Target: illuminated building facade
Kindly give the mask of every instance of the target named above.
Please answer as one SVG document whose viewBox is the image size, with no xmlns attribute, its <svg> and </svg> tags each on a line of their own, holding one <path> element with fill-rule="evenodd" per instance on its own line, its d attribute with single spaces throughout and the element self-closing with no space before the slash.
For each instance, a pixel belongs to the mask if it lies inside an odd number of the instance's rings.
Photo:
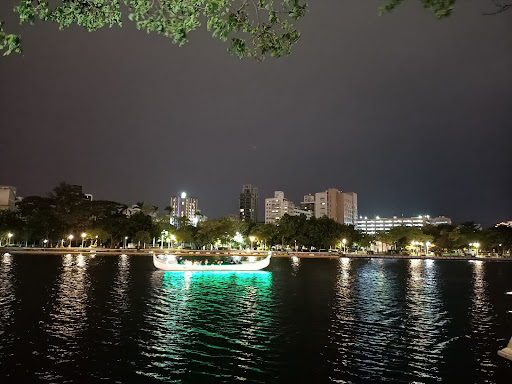
<svg viewBox="0 0 512 384">
<path fill-rule="evenodd" d="M 265 223 L 269 224 L 273 224 L 277 222 L 282 216 L 286 214 L 293 215 L 295 210 L 295 205 L 291 200 L 284 198 L 284 191 L 275 191 L 274 197 L 265 199 Z"/>
<path fill-rule="evenodd" d="M 178 218 L 183 217 L 187 217 L 194 226 L 196 226 L 199 220 L 198 199 L 194 197 L 188 197 L 184 191 L 180 196 L 171 197 L 170 203 L 170 207 L 172 208 L 171 220 L 171 224 L 178 225 Z"/>
<path fill-rule="evenodd" d="M 432 225 L 451 224 L 451 219 L 444 216 L 441 216 L 432 218 L 428 215 L 424 216 L 412 217 L 405 217 L 381 218 L 378 216 L 373 219 L 368 219 L 367 217 L 357 220 L 355 228 L 366 234 L 375 234 L 381 231 L 388 231 L 394 227 L 404 226 L 411 227 L 418 227 L 420 228 L 426 225 Z"/>
<path fill-rule="evenodd" d="M 326 216 L 342 224 L 356 225 L 358 212 L 357 195 L 355 192 L 342 192 L 333 188 L 331 188 L 324 192 L 315 193 L 314 215 L 318 218 Z"/>
<path fill-rule="evenodd" d="M 259 200 L 258 192 L 258 188 L 250 184 L 246 184 L 248 185 L 243 185 L 242 191 L 239 198 L 239 219 L 242 221 L 258 222 L 258 198 Z"/>
<path fill-rule="evenodd" d="M 16 188 L 11 186 L 0 186 L 0 210 L 14 210 L 15 208 L 16 196 Z"/>
</svg>

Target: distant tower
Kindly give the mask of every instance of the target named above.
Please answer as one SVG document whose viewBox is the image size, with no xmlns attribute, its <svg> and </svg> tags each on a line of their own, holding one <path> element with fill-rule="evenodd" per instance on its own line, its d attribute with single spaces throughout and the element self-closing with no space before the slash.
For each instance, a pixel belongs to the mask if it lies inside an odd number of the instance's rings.
<svg viewBox="0 0 512 384">
<path fill-rule="evenodd" d="M 239 207 L 239 217 L 241 221 L 248 221 L 257 222 L 258 218 L 258 188 L 251 184 L 244 185 L 241 194 L 240 192 Z"/>
<path fill-rule="evenodd" d="M 170 203 L 170 207 L 172 207 L 171 222 L 172 224 L 176 225 L 180 224 L 177 219 L 178 218 L 186 216 L 194 225 L 194 221 L 197 225 L 196 214 L 198 211 L 198 199 L 194 197 L 188 197 L 184 191 L 180 196 L 171 197 Z"/>
</svg>

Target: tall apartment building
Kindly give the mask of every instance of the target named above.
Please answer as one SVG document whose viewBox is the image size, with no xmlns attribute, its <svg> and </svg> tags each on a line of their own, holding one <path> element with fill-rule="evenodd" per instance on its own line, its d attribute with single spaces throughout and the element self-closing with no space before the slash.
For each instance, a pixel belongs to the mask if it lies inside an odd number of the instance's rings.
<svg viewBox="0 0 512 384">
<path fill-rule="evenodd" d="M 291 200 L 284 198 L 284 191 L 275 191 L 274 197 L 265 199 L 265 223 L 269 224 L 273 224 L 277 222 L 284 214 L 292 214 L 296 208 L 294 204 Z"/>
<path fill-rule="evenodd" d="M 293 216 L 305 215 L 307 219 L 311 218 L 313 216 L 313 212 L 305 210 L 300 209 L 290 200 L 284 197 L 284 192 L 280 191 L 275 191 L 275 195 L 273 198 L 269 198 L 265 199 L 265 223 L 269 224 L 275 224 L 283 215 L 287 214 Z"/>
<path fill-rule="evenodd" d="M 355 225 L 356 223 L 358 213 L 357 204 L 357 194 L 353 192 L 342 192 L 333 188 L 331 188 L 324 192 L 315 193 L 315 202 L 314 206 L 315 211 L 314 215 L 318 218 L 325 216 L 343 224 L 348 224 Z"/>
<path fill-rule="evenodd" d="M 258 201 L 259 197 L 258 192 L 258 188 L 250 184 L 246 184 L 248 185 L 243 185 L 242 192 L 240 193 L 239 204 L 239 218 L 241 221 L 245 221 L 258 222 Z"/>
<path fill-rule="evenodd" d="M 188 197 L 184 191 L 180 196 L 171 197 L 170 203 L 170 207 L 172 208 L 171 220 L 171 224 L 175 225 L 179 224 L 177 218 L 184 217 L 186 216 L 192 223 L 193 225 L 197 225 L 198 219 L 197 215 L 198 209 L 198 199 L 194 197 Z"/>
<path fill-rule="evenodd" d="M 0 186 L 0 210 L 14 210 L 15 208 L 16 196 L 16 188 L 11 186 Z"/>
</svg>

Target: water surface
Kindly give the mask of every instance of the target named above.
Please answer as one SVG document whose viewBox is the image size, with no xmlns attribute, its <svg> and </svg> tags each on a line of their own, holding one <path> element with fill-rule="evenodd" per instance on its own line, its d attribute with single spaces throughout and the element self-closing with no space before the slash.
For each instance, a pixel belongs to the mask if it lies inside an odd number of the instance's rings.
<svg viewBox="0 0 512 384">
<path fill-rule="evenodd" d="M 314 383 L 419 382 L 512 383 L 512 363 L 496 355 L 497 350 L 505 346 L 512 335 L 512 297 L 503 293 L 512 290 L 512 263 L 424 260 L 274 258 L 266 272 L 165 272 L 154 269 L 151 258 L 143 256 L 3 255 L 0 259 L 0 379 L 2 383 L 36 382 L 205 383 Z"/>
</svg>

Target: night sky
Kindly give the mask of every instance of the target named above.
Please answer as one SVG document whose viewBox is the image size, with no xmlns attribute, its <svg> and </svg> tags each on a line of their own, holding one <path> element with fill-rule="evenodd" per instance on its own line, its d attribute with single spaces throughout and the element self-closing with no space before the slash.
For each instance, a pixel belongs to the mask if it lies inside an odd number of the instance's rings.
<svg viewBox="0 0 512 384">
<path fill-rule="evenodd" d="M 492 9 L 490 0 L 458 0 L 454 16 L 440 22 L 416 1 L 408 1 L 392 14 L 378 17 L 379 0 L 309 0 L 309 13 L 297 24 L 302 34 L 290 57 L 257 62 L 228 55 L 225 43 L 211 37 L 204 27 L 189 36 L 191 42 L 180 48 L 164 37 L 137 31 L 132 23 L 91 33 L 77 27 L 60 32 L 55 24 L 40 23 L 19 27 L 11 10 L 17 1 L 1 0 L 0 15 L 8 32 L 22 32 L 24 53 L 0 58 L 0 113 L 1 145 L 0 184 L 17 186 L 20 196 L 48 193 L 60 180 L 81 185 L 96 198 L 132 203 L 143 200 L 164 209 L 171 196 L 183 191 L 198 198 L 201 212 L 211 218 L 238 212 L 238 197 L 243 184 L 252 183 L 260 188 L 260 219 L 263 219 L 263 200 L 279 189 L 298 204 L 304 195 L 332 188 L 358 193 L 360 215 L 448 215 L 457 221 L 474 220 L 486 226 L 502 220 L 512 220 L 512 111 L 512 12 L 490 17 L 481 14 Z"/>
</svg>

